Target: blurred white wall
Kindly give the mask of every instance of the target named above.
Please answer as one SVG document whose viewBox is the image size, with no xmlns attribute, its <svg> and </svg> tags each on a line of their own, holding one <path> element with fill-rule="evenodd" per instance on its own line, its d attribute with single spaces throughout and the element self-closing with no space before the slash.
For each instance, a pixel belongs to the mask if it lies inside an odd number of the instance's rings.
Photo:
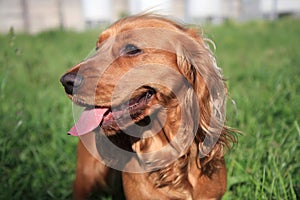
<svg viewBox="0 0 300 200">
<path fill-rule="evenodd" d="M 129 0 L 130 8 L 129 12 L 132 14 L 140 13 L 140 12 L 148 10 L 152 10 L 157 12 L 158 13 L 170 13 L 171 11 L 171 6 L 172 0 Z"/>
<path fill-rule="evenodd" d="M 82 7 L 81 0 L 0 0 L 0 32 L 8 32 L 10 28 L 13 28 L 15 31 L 20 32 L 37 33 L 45 30 L 61 28 L 65 29 L 82 30 L 84 29 L 84 17 L 82 11 Z"/>
<path fill-rule="evenodd" d="M 111 9 L 112 5 L 111 4 L 111 0 L 82 0 L 83 10 L 84 16 L 86 21 L 97 20 L 108 21 L 110 20 L 112 16 Z"/>
<path fill-rule="evenodd" d="M 161 14 L 170 15 L 185 21 L 195 23 L 205 21 L 220 23 L 226 19 L 233 19 L 241 21 L 266 17 L 275 15 L 278 15 L 282 13 L 300 13 L 300 0 L 82 0 L 85 5 L 86 18 L 92 18 L 89 16 L 98 16 L 100 21 L 105 20 L 111 22 L 116 20 L 125 14 L 134 14 L 146 11 L 154 11 Z"/>
<path fill-rule="evenodd" d="M 49 29 L 62 28 L 67 29 L 82 30 L 88 27 L 96 27 L 104 23 L 110 23 L 124 16 L 148 11 L 152 11 L 173 17 L 188 23 L 200 23 L 208 21 L 214 23 L 220 23 L 228 19 L 239 21 L 258 19 L 275 19 L 279 16 L 284 14 L 296 14 L 300 17 L 300 0 L 0 0 L 0 32 L 7 32 L 11 26 L 16 31 L 22 31 L 34 33 Z"/>
</svg>

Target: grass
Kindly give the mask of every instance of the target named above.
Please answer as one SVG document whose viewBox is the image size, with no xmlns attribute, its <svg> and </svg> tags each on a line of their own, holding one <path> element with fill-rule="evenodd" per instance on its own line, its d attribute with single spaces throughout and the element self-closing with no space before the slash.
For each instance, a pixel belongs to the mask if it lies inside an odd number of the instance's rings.
<svg viewBox="0 0 300 200">
<path fill-rule="evenodd" d="M 71 199 L 71 185 L 74 175 L 76 148 L 76 138 L 69 137 L 66 133 L 72 122 L 72 111 L 70 102 L 66 97 L 58 79 L 66 69 L 82 59 L 92 48 L 95 43 L 96 33 L 87 33 L 81 34 L 61 32 L 49 32 L 34 36 L 9 34 L 1 36 L 0 70 L 0 114 L 1 124 L 0 129 L 1 135 L 0 144 L 1 148 L 0 153 L 1 157 L 0 174 L 1 180 L 0 199 Z"/>
<path fill-rule="evenodd" d="M 300 198 L 300 164 L 299 160 L 300 146 L 299 142 L 300 136 L 299 128 L 300 118 L 300 66 L 299 47 L 300 43 L 297 39 L 297 34 L 300 30 L 300 21 L 288 19 L 275 22 L 258 22 L 239 25 L 229 23 L 211 30 L 213 40 L 217 43 L 217 55 L 228 81 L 231 98 L 236 101 L 236 108 L 229 102 L 227 113 L 230 123 L 245 133 L 239 139 L 239 143 L 227 158 L 228 170 L 228 186 L 229 190 L 226 195 L 227 199 L 295 199 Z"/>
<path fill-rule="evenodd" d="M 215 27 L 208 26 L 204 28 L 207 34 L 217 45 L 216 54 L 219 66 L 222 67 L 229 87 L 230 95 L 227 112 L 228 124 L 241 130 L 244 134 L 239 137 L 239 142 L 228 154 L 226 158 L 228 170 L 228 190 L 223 199 L 300 199 L 300 193 L 300 86 L 300 42 L 299 38 L 300 28 L 300 20 L 288 18 L 273 22 L 263 22 L 259 21 L 242 24 L 236 24 L 231 22 Z M 74 177 L 76 148 L 77 139 L 66 135 L 67 130 L 73 125 L 71 103 L 66 97 L 59 81 L 60 76 L 70 67 L 84 58 L 94 46 L 99 30 L 81 33 L 52 31 L 32 36 L 21 34 L 8 33 L 0 36 L 0 167 L 0 199 L 72 199 L 71 188 Z M 236 102 L 231 104 L 231 99 Z"/>
</svg>

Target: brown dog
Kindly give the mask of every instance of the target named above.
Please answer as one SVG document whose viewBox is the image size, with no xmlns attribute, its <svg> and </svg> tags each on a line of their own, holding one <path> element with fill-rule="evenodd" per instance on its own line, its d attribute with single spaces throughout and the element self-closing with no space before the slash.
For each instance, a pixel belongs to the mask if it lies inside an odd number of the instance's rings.
<svg viewBox="0 0 300 200">
<path fill-rule="evenodd" d="M 224 159 L 225 148 L 235 141 L 232 131 L 224 125 L 225 121 L 224 110 L 227 91 L 220 69 L 216 65 L 215 60 L 205 41 L 195 30 L 187 28 L 161 16 L 149 14 L 123 18 L 115 23 L 102 33 L 97 42 L 95 55 L 80 63 L 68 71 L 61 79 L 66 92 L 73 102 L 85 108 L 74 127 L 70 130 L 70 134 L 80 136 L 76 175 L 74 190 L 75 199 L 86 199 L 91 192 L 95 190 L 106 193 L 111 193 L 115 199 L 221 199 L 226 189 L 226 171 Z"/>
</svg>

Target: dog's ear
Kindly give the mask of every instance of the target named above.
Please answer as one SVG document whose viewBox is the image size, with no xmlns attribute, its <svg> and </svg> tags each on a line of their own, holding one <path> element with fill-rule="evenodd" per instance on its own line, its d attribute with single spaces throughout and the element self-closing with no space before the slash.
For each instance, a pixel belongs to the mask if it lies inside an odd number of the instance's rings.
<svg viewBox="0 0 300 200">
<path fill-rule="evenodd" d="M 180 71 L 192 87 L 195 97 L 187 100 L 188 101 L 196 100 L 198 104 L 199 110 L 198 130 L 196 136 L 196 140 L 199 152 L 199 156 L 205 160 L 204 163 L 208 162 L 214 158 L 222 158 L 224 153 L 222 148 L 229 143 L 227 135 L 228 129 L 225 125 L 225 103 L 227 91 L 220 68 L 218 68 L 214 57 L 208 45 L 200 36 L 198 36 L 194 30 L 186 30 L 185 34 L 180 36 L 177 40 L 178 43 L 175 45 L 177 57 L 177 64 Z M 189 102 L 190 106 L 193 106 L 195 102 Z M 193 111 L 193 108 L 188 109 Z"/>
</svg>

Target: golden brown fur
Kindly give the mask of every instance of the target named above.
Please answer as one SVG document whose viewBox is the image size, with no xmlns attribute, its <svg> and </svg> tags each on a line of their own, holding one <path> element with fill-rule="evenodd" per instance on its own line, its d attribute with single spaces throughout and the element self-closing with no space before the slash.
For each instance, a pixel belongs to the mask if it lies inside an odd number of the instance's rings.
<svg viewBox="0 0 300 200">
<path fill-rule="evenodd" d="M 193 29 L 187 28 L 168 19 L 156 15 L 146 14 L 122 19 L 111 26 L 100 35 L 96 47 L 98 51 L 95 55 L 70 69 L 65 76 L 71 73 L 80 74 L 85 80 L 75 92 L 67 92 L 74 102 L 82 106 L 112 107 L 136 97 L 150 88 L 156 90 L 155 94 L 147 106 L 138 117 L 133 119 L 133 123 L 143 123 L 148 116 L 152 116 L 153 124 L 159 126 L 162 120 L 165 120 L 160 131 L 150 137 L 133 137 L 122 132 L 122 128 L 127 128 L 133 124 L 126 124 L 122 127 L 110 129 L 103 127 L 103 133 L 116 145 L 123 149 L 137 154 L 137 156 L 123 161 L 124 167 L 133 166 L 137 163 L 167 163 L 161 168 L 154 168 L 147 172 L 142 173 L 122 172 L 110 168 L 98 161 L 106 158 L 110 151 L 103 146 L 96 146 L 96 141 L 102 141 L 98 129 L 82 137 L 78 145 L 78 155 L 76 177 L 74 185 L 74 199 L 86 199 L 91 192 L 96 190 L 114 194 L 115 199 L 220 199 L 226 191 L 226 170 L 224 158 L 225 148 L 235 141 L 230 129 L 224 125 L 225 121 L 225 107 L 226 87 L 220 70 L 216 64 L 213 55 L 202 37 Z M 145 66 L 150 63 L 155 64 L 154 70 L 150 71 L 139 70 L 127 81 L 122 84 L 123 89 L 114 96 L 113 91 L 120 80 L 136 66 Z M 120 50 L 126 42 L 135 43 L 143 52 L 128 56 L 119 55 Z M 179 152 L 178 159 L 168 163 L 169 156 L 173 151 L 165 152 L 162 148 L 173 141 L 174 152 Z M 148 78 L 150 75 L 151 79 L 145 87 L 141 87 L 130 93 L 126 89 L 132 84 Z M 160 70 L 159 66 L 166 66 L 170 70 L 178 72 L 186 80 L 179 80 L 178 76 L 168 73 L 164 73 L 164 69 Z M 179 144 L 187 144 L 188 134 L 195 132 L 195 137 L 187 149 Z M 147 157 L 144 153 L 159 151 L 163 151 L 158 160 L 155 154 Z M 157 84 L 151 80 L 157 80 L 164 81 Z M 160 109 L 152 108 L 156 105 L 161 105 Z M 185 118 L 194 120 L 184 123 Z M 163 87 L 162 83 L 168 84 L 168 87 Z M 109 66 L 104 71 L 102 66 Z M 176 95 L 173 90 L 179 91 Z M 184 99 L 181 103 L 179 99 Z"/>
</svg>

